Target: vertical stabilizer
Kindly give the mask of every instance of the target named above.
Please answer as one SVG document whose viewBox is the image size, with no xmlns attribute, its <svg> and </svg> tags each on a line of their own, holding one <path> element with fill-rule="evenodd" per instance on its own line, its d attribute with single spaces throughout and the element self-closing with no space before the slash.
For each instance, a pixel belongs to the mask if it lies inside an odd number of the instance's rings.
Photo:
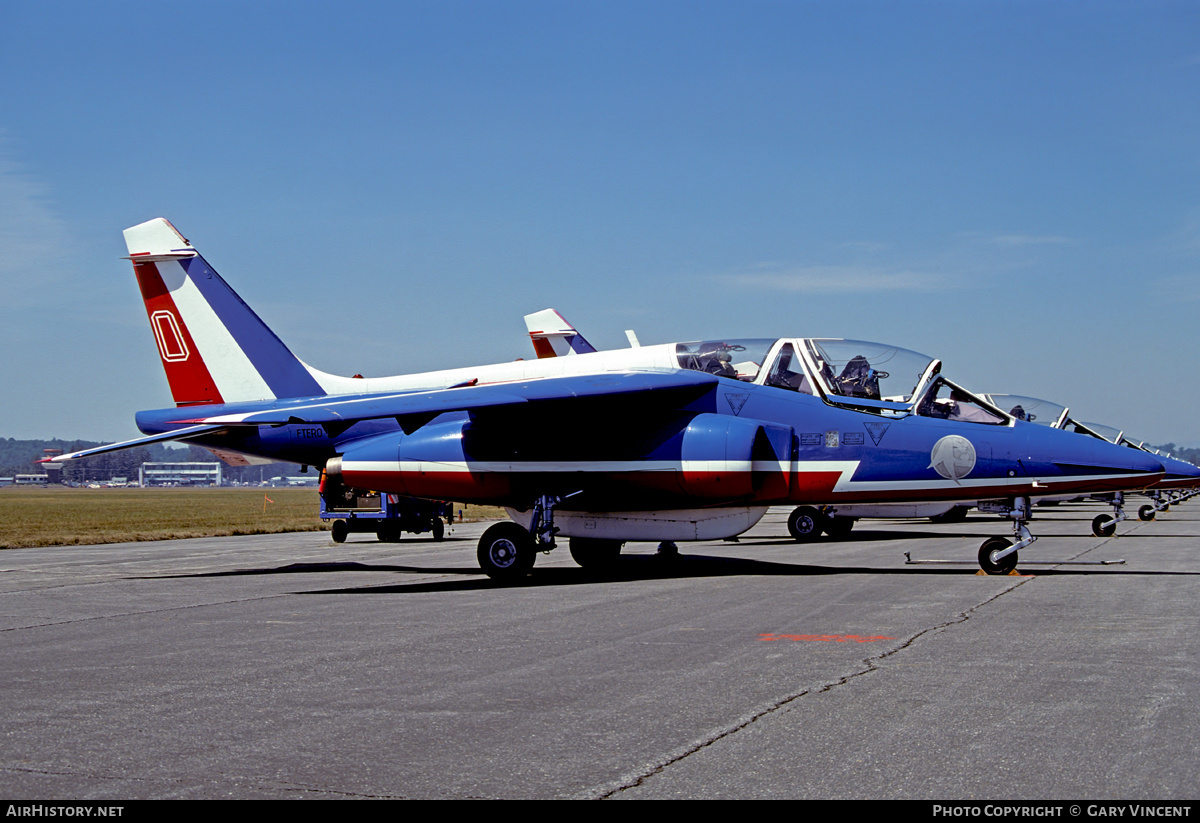
<svg viewBox="0 0 1200 823">
<path fill-rule="evenodd" d="M 165 218 L 157 218 L 125 230 L 124 235 L 158 350 L 177 406 L 321 395 L 325 393 L 309 371 Z"/>
<path fill-rule="evenodd" d="M 528 315 L 524 319 L 535 351 L 539 359 L 550 357 L 589 353 L 597 351 L 573 326 L 554 309 L 547 309 Z"/>
</svg>

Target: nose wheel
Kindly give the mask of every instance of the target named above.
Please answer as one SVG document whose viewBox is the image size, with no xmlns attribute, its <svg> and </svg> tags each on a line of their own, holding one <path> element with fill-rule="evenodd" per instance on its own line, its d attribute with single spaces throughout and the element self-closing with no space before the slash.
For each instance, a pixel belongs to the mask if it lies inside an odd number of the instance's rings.
<svg viewBox="0 0 1200 823">
<path fill-rule="evenodd" d="M 1116 528 L 1116 520 L 1112 517 L 1108 515 L 1098 515 L 1092 522 L 1092 532 L 1095 537 L 1111 537 L 1115 534 Z"/>
<path fill-rule="evenodd" d="M 1007 575 L 1017 567 L 1018 555 L 1015 551 L 1002 557 L 998 558 L 999 554 L 1013 545 L 1012 541 L 1002 537 L 993 537 L 985 541 L 979 551 L 978 558 L 981 569 L 990 575 Z"/>
<path fill-rule="evenodd" d="M 1007 575 L 1016 568 L 1019 550 L 1031 545 L 1037 538 L 1030 533 L 1026 525 L 1030 517 L 1031 508 L 1029 498 L 1021 497 L 1006 501 L 992 503 L 980 501 L 979 507 L 981 511 L 1001 514 L 1013 521 L 1013 532 L 1017 542 L 998 536 L 987 539 L 980 548 L 978 555 L 979 565 L 984 572 L 990 575 Z"/>
<path fill-rule="evenodd" d="M 1111 537 L 1115 534 L 1117 524 L 1127 519 L 1124 509 L 1124 493 L 1118 492 L 1106 499 L 1111 505 L 1113 509 L 1113 515 L 1099 515 L 1092 521 L 1092 532 L 1095 537 Z"/>
</svg>

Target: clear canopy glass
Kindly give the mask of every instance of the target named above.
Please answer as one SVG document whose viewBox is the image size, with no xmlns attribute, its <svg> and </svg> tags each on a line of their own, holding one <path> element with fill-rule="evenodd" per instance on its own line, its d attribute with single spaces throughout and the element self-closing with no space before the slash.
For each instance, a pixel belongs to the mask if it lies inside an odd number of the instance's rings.
<svg viewBox="0 0 1200 823">
<path fill-rule="evenodd" d="M 729 339 L 676 344 L 676 354 L 681 368 L 704 372 L 754 383 L 768 353 L 775 343 L 775 339 Z"/>
<path fill-rule="evenodd" d="M 1049 427 L 1055 427 L 1062 419 L 1067 407 L 1047 401 L 1020 395 L 1004 394 L 990 394 L 985 396 L 992 404 L 1011 415 L 1016 419 Z"/>
<path fill-rule="evenodd" d="M 906 403 L 911 402 L 934 360 L 926 355 L 889 345 L 854 340 L 813 338 L 803 341 L 818 370 L 820 379 L 831 393 L 846 397 Z"/>
<path fill-rule="evenodd" d="M 898 417 L 916 413 L 927 417 L 992 425 L 1008 425 L 1009 418 L 986 401 L 939 375 L 941 362 L 920 353 L 890 345 L 856 340 L 825 338 L 798 338 L 790 339 L 724 339 L 675 344 L 679 367 L 805 394 L 822 396 L 827 402 L 850 406 L 881 416 Z"/>
<path fill-rule="evenodd" d="M 1122 435 L 1122 431 L 1112 427 L 1100 424 L 1086 422 L 1081 424 L 1088 430 L 1113 443 L 1119 443 Z"/>
</svg>

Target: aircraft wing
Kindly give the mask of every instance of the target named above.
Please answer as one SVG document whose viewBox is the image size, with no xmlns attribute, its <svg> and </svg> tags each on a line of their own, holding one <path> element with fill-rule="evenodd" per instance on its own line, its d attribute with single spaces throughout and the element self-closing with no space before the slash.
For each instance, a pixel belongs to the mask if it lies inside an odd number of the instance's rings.
<svg viewBox="0 0 1200 823">
<path fill-rule="evenodd" d="M 395 418 L 406 433 L 411 433 L 441 414 L 460 411 L 473 412 L 532 404 L 643 395 L 648 404 L 683 404 L 700 397 L 718 383 L 715 375 L 692 371 L 664 371 L 660 372 L 622 372 L 558 377 L 494 384 L 462 386 L 438 390 L 380 395 L 343 397 L 330 396 L 311 403 L 268 410 L 219 415 L 186 421 L 202 426 L 225 427 L 301 424 L 348 426 L 363 420 Z"/>
<path fill-rule="evenodd" d="M 154 443 L 175 440 L 185 440 L 195 437 L 215 433 L 229 427 L 215 424 L 203 424 L 112 444 L 105 445 L 71 453 L 59 455 L 49 459 L 36 461 L 40 463 L 49 462 L 57 463 L 125 449 L 138 447 Z"/>
</svg>

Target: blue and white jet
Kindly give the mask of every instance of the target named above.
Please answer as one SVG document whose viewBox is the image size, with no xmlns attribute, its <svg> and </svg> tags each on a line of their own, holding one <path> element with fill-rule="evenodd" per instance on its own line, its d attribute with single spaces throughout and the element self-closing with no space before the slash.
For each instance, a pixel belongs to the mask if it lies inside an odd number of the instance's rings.
<svg viewBox="0 0 1200 823">
<path fill-rule="evenodd" d="M 997 500 L 1023 528 L 1030 497 L 1146 487 L 1165 472 L 1156 456 L 1065 432 L 1024 424 L 941 376 L 941 361 L 891 346 L 860 341 L 809 338 L 711 339 L 555 357 L 379 378 L 329 375 L 300 361 L 167 220 L 158 218 L 125 230 L 125 238 L 175 406 L 136 414 L 143 438 L 58 457 L 61 461 L 157 441 L 181 440 L 247 459 L 285 460 L 322 467 L 328 477 L 352 487 L 421 497 L 506 506 L 513 520 L 486 529 L 476 552 L 483 571 L 497 580 L 524 577 L 537 556 L 567 536 L 573 557 L 584 567 L 611 564 L 626 541 L 681 541 L 729 538 L 751 528 L 771 505 Z M 1017 564 L 1015 546 L 995 537 L 979 553 L 988 572 L 1005 573 Z"/>
<path fill-rule="evenodd" d="M 1139 490 L 1150 496 L 1153 503 L 1141 506 L 1138 512 L 1139 520 L 1152 521 L 1157 513 L 1169 510 L 1171 504 L 1194 495 L 1200 486 L 1200 467 L 1153 449 L 1142 442 L 1127 436 L 1123 430 L 1101 424 L 1080 422 L 1072 417 L 1069 408 L 1056 403 L 1020 395 L 990 394 L 984 396 L 996 406 L 1006 409 L 1019 420 L 1108 441 L 1115 444 L 1153 454 L 1164 465 L 1164 477 L 1148 488 Z M 1113 536 L 1117 523 L 1129 519 L 1124 511 L 1124 492 L 1116 492 L 1105 495 L 1090 495 L 1113 505 L 1113 516 L 1099 515 L 1093 521 L 1093 535 L 1104 537 Z"/>
</svg>

